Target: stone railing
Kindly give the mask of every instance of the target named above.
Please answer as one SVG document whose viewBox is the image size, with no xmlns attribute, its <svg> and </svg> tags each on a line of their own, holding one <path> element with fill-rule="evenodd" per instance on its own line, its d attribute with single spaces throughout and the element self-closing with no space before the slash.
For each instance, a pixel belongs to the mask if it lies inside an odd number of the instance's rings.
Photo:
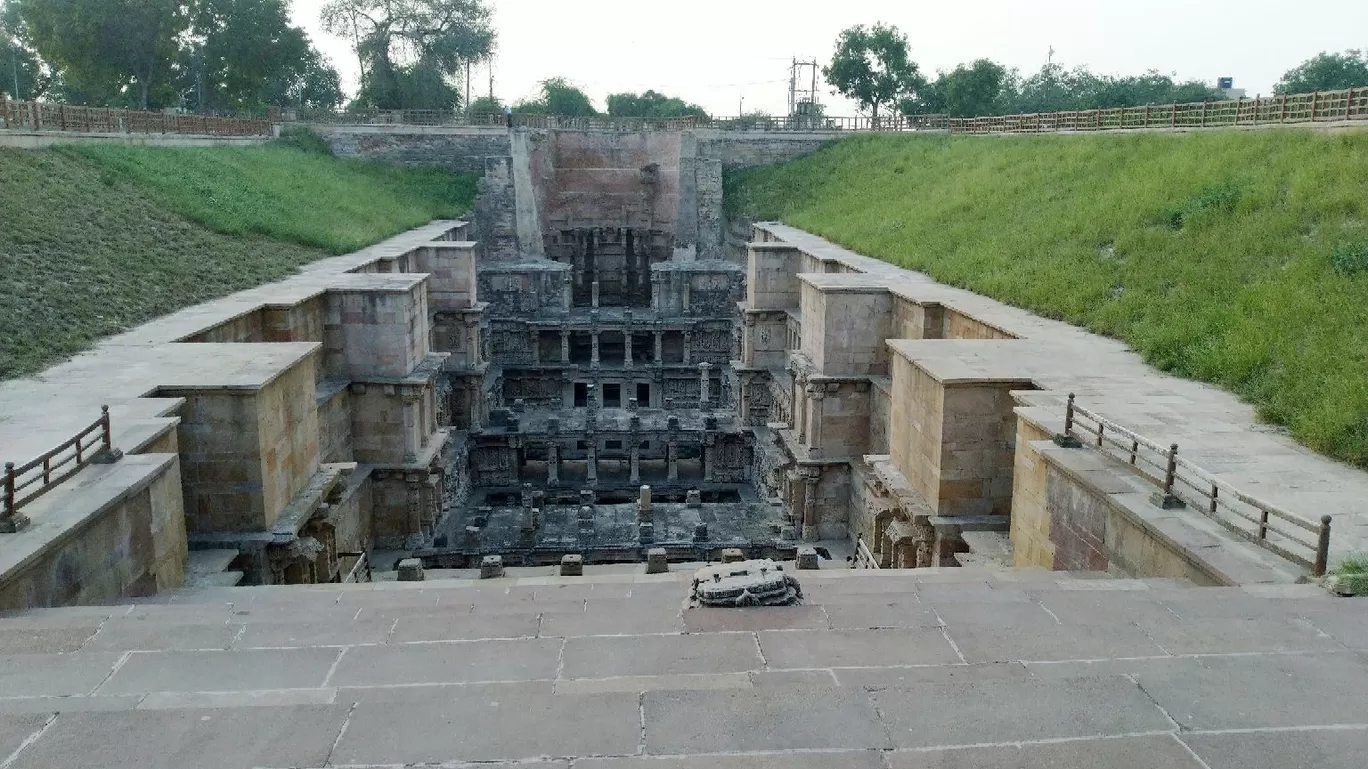
<svg viewBox="0 0 1368 769">
<path fill-rule="evenodd" d="M 1240 491 L 1180 456 L 1178 444 L 1161 445 L 1077 405 L 1075 395 L 1070 393 L 1066 410 L 1064 431 L 1054 439 L 1061 446 L 1077 448 L 1086 445 L 1111 457 L 1128 463 L 1159 488 L 1152 499 L 1156 505 L 1170 510 L 1192 506 L 1233 533 L 1294 563 L 1309 569 L 1314 577 L 1323 577 L 1327 570 L 1332 517 L 1327 515 L 1314 522 Z"/>
<path fill-rule="evenodd" d="M 104 405 L 99 419 L 59 446 L 20 466 L 8 461 L 0 478 L 0 533 L 14 533 L 26 527 L 29 520 L 18 512 L 21 507 L 33 501 L 90 464 L 117 459 L 118 454 L 113 447 L 108 407 Z"/>
<path fill-rule="evenodd" d="M 110 134 L 169 134 L 211 136 L 270 136 L 273 130 L 273 120 L 247 117 L 223 117 L 176 113 L 73 106 L 58 103 L 10 100 L 0 93 L 0 130 L 40 132 L 68 132 Z"/>
<path fill-rule="evenodd" d="M 853 568 L 877 570 L 881 568 L 878 560 L 865 542 L 862 534 L 857 537 L 856 551 L 854 555 Z"/>
</svg>

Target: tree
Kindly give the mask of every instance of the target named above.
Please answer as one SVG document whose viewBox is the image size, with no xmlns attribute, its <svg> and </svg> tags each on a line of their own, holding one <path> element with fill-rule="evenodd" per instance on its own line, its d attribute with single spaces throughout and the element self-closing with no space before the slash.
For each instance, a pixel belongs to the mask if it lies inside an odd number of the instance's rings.
<svg viewBox="0 0 1368 769">
<path fill-rule="evenodd" d="M 968 117 L 1001 114 L 1006 108 L 1005 91 L 1010 92 L 1011 74 L 1006 67 L 986 59 L 979 59 L 967 65 L 960 65 L 950 72 L 940 72 L 935 82 L 926 87 L 924 96 L 921 100 L 912 102 L 915 111 L 939 114 L 948 114 L 953 117 Z"/>
<path fill-rule="evenodd" d="M 339 73 L 321 53 L 311 47 L 306 57 L 292 66 L 278 72 L 270 82 L 267 103 L 271 105 L 299 109 L 314 109 L 335 110 L 344 102 L 344 96 Z"/>
<path fill-rule="evenodd" d="M 607 111 L 611 117 L 638 118 L 667 118 L 693 116 L 705 120 L 709 117 L 706 111 L 700 106 L 688 103 L 679 98 L 667 96 L 652 90 L 648 90 L 641 94 L 630 93 L 610 94 L 607 98 Z"/>
<path fill-rule="evenodd" d="M 176 101 L 173 66 L 180 48 L 180 39 L 189 27 L 189 14 L 182 0 L 14 0 L 34 46 L 42 57 L 60 69 L 64 82 L 104 103 L 127 103 L 142 109 Z"/>
<path fill-rule="evenodd" d="M 18 12 L 18 6 L 11 3 L 0 3 L 0 92 L 14 99 L 27 100 L 42 97 L 55 83 L 55 76 L 38 55 L 27 43 L 27 33 Z"/>
<path fill-rule="evenodd" d="M 880 23 L 869 28 L 859 25 L 842 31 L 837 39 L 836 52 L 831 64 L 823 69 L 823 77 L 841 94 L 857 102 L 862 110 L 869 109 L 876 122 L 881 108 L 890 107 L 914 95 L 924 83 L 917 65 L 911 61 L 907 38 L 895 26 L 886 26 Z"/>
<path fill-rule="evenodd" d="M 327 66 L 312 46 L 304 31 L 290 23 L 288 0 L 193 0 L 190 44 L 184 52 L 185 90 L 199 110 L 259 109 L 292 89 L 302 91 L 309 76 L 326 90 L 327 73 L 319 69 Z"/>
<path fill-rule="evenodd" d="M 1275 87 L 1275 93 L 1282 94 L 1308 93 L 1317 91 L 1356 88 L 1368 86 L 1368 52 L 1353 49 L 1340 53 L 1323 52 L 1287 72 Z"/>
<path fill-rule="evenodd" d="M 321 17 L 325 31 L 351 39 L 361 68 L 361 87 L 356 103 L 383 109 L 422 108 L 450 108 L 459 104 L 460 94 L 453 84 L 466 63 L 482 61 L 492 55 L 496 36 L 490 24 L 490 13 L 481 0 L 332 0 L 323 9 Z"/>
<path fill-rule="evenodd" d="M 490 96 L 483 96 L 472 99 L 466 110 L 468 116 L 473 116 L 503 115 L 505 111 L 505 106 L 500 99 Z"/>
<path fill-rule="evenodd" d="M 574 117 L 594 116 L 598 114 L 587 94 L 565 78 L 555 77 L 540 82 L 540 95 L 534 99 L 523 101 L 513 107 L 515 112 L 526 114 L 541 114 Z"/>
</svg>

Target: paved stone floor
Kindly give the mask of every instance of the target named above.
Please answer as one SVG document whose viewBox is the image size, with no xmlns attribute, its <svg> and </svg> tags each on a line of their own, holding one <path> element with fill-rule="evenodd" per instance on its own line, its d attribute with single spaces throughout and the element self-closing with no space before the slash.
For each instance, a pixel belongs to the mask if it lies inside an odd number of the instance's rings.
<svg viewBox="0 0 1368 769">
<path fill-rule="evenodd" d="M 462 766 L 575 767 L 613 769 L 734 769 L 843 767 L 897 769 L 1362 769 L 1368 748 L 1368 602 L 1332 599 L 1306 586 L 1196 590 L 1158 581 L 1090 580 L 1049 573 L 962 569 L 941 571 L 800 573 L 810 601 L 801 607 L 760 610 L 684 610 L 687 575 L 607 574 L 576 579 L 544 577 L 480 582 L 458 580 L 320 588 L 220 589 L 180 594 L 134 605 L 35 611 L 0 618 L 0 764 L 4 769 Z"/>
</svg>

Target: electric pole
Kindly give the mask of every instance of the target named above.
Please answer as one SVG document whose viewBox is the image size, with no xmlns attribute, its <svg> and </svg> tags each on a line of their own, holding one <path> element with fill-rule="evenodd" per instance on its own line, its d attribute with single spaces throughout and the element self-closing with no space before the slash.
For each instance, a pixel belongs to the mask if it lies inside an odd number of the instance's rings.
<svg viewBox="0 0 1368 769">
<path fill-rule="evenodd" d="M 465 107 L 468 112 L 470 108 L 471 98 L 471 89 L 472 63 L 468 60 L 466 64 L 465 91 Z"/>
</svg>

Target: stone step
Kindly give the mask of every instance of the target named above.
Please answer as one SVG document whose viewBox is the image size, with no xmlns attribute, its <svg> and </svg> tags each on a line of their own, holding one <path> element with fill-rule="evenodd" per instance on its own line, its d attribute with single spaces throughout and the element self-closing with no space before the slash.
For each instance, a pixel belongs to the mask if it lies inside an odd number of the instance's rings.
<svg viewBox="0 0 1368 769">
<path fill-rule="evenodd" d="M 208 549 L 206 550 L 192 550 L 188 553 L 186 573 L 188 581 L 194 575 L 206 575 L 227 571 L 233 560 L 241 554 L 237 549 Z"/>
</svg>

